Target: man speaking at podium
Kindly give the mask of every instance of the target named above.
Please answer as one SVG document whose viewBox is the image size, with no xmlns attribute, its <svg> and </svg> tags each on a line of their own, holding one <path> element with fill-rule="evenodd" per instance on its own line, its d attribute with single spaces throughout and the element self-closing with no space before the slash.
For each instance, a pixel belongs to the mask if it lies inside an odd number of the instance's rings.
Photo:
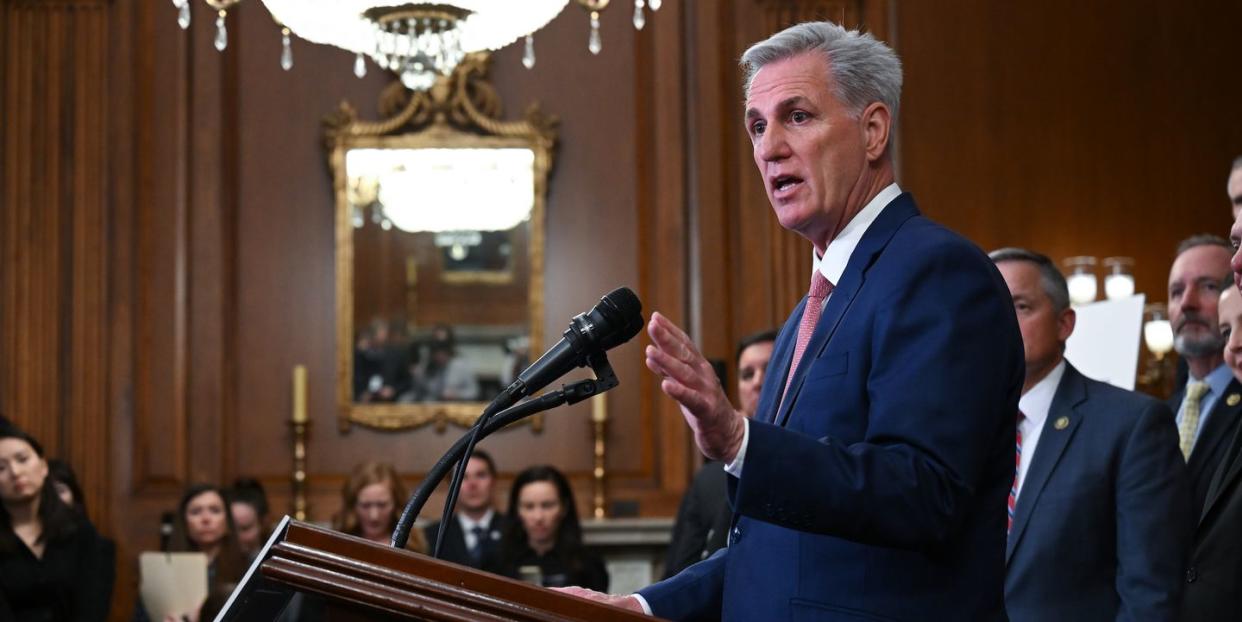
<svg viewBox="0 0 1242 622">
<path fill-rule="evenodd" d="M 806 23 L 788 29 L 750 48 L 741 59 L 747 73 L 745 124 L 755 160 L 779 224 L 807 239 L 815 249 L 811 289 L 779 333 L 755 418 L 749 422 L 729 403 L 710 366 L 686 334 L 657 312 L 648 323 L 647 367 L 662 377 L 661 389 L 678 403 L 704 455 L 725 462 L 734 517 L 729 546 L 676 576 L 626 597 L 570 589 L 572 593 L 675 620 L 1004 620 L 1003 588 L 1007 498 L 1015 472 L 1015 425 L 1023 376 L 1023 348 L 1008 289 L 987 255 L 965 240 L 920 215 L 912 198 L 894 183 L 891 138 L 896 123 L 902 78 L 900 62 L 891 49 L 870 37 L 827 23 Z"/>
</svg>

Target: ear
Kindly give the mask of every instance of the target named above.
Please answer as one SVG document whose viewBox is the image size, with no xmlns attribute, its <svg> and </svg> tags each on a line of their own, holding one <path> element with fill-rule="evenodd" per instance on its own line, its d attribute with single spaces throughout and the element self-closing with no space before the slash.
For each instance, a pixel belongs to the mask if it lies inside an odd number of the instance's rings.
<svg viewBox="0 0 1242 622">
<path fill-rule="evenodd" d="M 1057 321 L 1058 327 L 1058 338 L 1063 343 L 1068 340 L 1074 329 L 1076 322 L 1076 311 L 1072 308 L 1068 308 L 1062 311 Z"/>
<path fill-rule="evenodd" d="M 880 159 L 886 151 L 891 129 L 891 112 L 883 102 L 873 102 L 864 109 L 860 117 L 864 134 L 866 153 L 868 162 L 874 162 Z"/>
</svg>

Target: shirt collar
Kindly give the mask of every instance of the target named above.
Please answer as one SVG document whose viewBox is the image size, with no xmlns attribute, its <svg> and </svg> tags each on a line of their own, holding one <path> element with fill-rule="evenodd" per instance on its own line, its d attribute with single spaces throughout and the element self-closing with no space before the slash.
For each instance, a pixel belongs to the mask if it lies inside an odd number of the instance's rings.
<svg viewBox="0 0 1242 622">
<path fill-rule="evenodd" d="M 1231 369 L 1223 363 L 1211 371 L 1202 381 L 1208 384 L 1212 395 L 1218 396 L 1224 393 L 1233 377 Z M 1195 379 L 1192 374 L 1190 378 L 1191 381 L 1201 380 Z"/>
<path fill-rule="evenodd" d="M 1054 369 L 1021 397 L 1019 403 L 1019 408 L 1023 415 L 1037 428 L 1042 429 L 1043 424 L 1047 417 L 1054 397 L 1065 370 L 1066 363 L 1063 358 Z"/>
<path fill-rule="evenodd" d="M 480 520 L 476 521 L 470 518 L 463 513 L 457 513 L 456 515 L 464 532 L 469 533 L 476 526 L 483 527 L 486 531 L 490 526 L 495 513 L 493 509 L 489 509 Z"/>
<path fill-rule="evenodd" d="M 828 245 L 821 258 L 813 248 L 813 270 L 819 270 L 830 283 L 837 285 L 855 248 L 866 231 L 882 211 L 884 207 L 901 194 L 901 188 L 894 182 L 883 189 L 859 212 L 852 218 Z"/>
</svg>

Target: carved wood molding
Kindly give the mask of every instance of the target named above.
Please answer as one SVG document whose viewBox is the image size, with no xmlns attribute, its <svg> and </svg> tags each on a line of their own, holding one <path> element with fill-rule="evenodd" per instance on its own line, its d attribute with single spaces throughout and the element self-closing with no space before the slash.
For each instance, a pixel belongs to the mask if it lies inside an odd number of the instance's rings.
<svg viewBox="0 0 1242 622">
<path fill-rule="evenodd" d="M 504 121 L 499 118 L 502 106 L 498 93 L 486 78 L 491 61 L 489 53 L 478 52 L 467 55 L 449 78 L 440 80 L 428 91 L 410 91 L 399 81 L 393 81 L 380 96 L 380 112 L 388 118 L 373 122 L 360 120 L 355 109 L 346 102 L 324 119 L 325 139 L 331 149 L 345 136 L 382 136 L 402 130 L 417 131 L 432 125 L 447 125 L 468 131 L 481 130 L 489 135 L 530 137 L 537 136 L 546 141 L 550 149 L 555 143 L 555 131 L 560 121 L 556 116 L 543 114 L 536 102 L 527 108 L 522 121 Z"/>
</svg>

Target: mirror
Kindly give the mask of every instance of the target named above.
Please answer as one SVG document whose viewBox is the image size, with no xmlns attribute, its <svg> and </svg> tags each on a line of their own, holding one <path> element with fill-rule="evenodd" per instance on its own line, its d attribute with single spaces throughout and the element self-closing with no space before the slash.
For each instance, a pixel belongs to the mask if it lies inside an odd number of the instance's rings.
<svg viewBox="0 0 1242 622">
<path fill-rule="evenodd" d="M 347 103 L 324 122 L 336 197 L 338 415 L 343 431 L 354 423 L 386 429 L 472 424 L 487 404 L 542 350 L 544 203 L 557 123 L 532 106 L 522 121 L 499 121 L 500 100 L 485 79 L 489 57 L 475 53 L 428 92 L 411 92 L 396 82 L 381 95 L 382 122 L 362 122 Z"/>
</svg>

